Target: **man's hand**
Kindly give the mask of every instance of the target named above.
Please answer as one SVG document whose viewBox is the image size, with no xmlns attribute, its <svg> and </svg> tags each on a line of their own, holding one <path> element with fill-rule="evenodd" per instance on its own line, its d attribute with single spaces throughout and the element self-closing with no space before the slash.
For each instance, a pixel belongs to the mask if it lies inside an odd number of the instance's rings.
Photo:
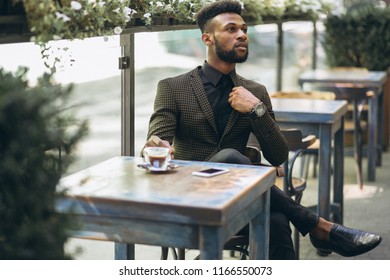
<svg viewBox="0 0 390 280">
<path fill-rule="evenodd" d="M 144 148 L 147 147 L 165 147 L 170 149 L 171 158 L 173 159 L 174 155 L 174 150 L 170 145 L 168 141 L 160 139 L 158 136 L 154 135 L 152 135 L 148 140 L 145 145 Z"/>
<path fill-rule="evenodd" d="M 241 113 L 248 113 L 261 101 L 256 97 L 249 91 L 245 88 L 241 86 L 238 87 L 234 87 L 229 95 L 229 97 L 228 101 L 234 110 L 235 110 Z"/>
</svg>

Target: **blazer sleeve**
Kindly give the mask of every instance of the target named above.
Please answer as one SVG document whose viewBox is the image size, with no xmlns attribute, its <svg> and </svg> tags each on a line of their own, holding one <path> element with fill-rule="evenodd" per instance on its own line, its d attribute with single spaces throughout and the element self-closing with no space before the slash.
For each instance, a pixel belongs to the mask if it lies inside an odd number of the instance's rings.
<svg viewBox="0 0 390 280">
<path fill-rule="evenodd" d="M 177 119 L 179 118 L 178 113 L 173 95 L 171 94 L 171 90 L 168 83 L 166 79 L 159 81 L 157 88 L 157 92 L 154 103 L 154 111 L 150 118 L 148 131 L 147 138 L 148 139 L 153 135 L 157 135 L 162 139 L 168 141 L 172 145 L 173 140 L 175 135 L 177 123 Z"/>
<path fill-rule="evenodd" d="M 279 127 L 276 122 L 274 112 L 273 112 L 271 100 L 265 86 L 255 83 L 248 86 L 250 91 L 254 94 L 264 103 L 267 108 L 267 112 L 263 116 L 258 118 L 252 122 L 252 132 L 256 137 L 258 141 L 261 148 L 262 153 L 265 159 L 271 164 L 275 166 L 281 165 L 284 161 L 288 159 L 288 155 L 289 151 L 287 143 Z"/>
</svg>

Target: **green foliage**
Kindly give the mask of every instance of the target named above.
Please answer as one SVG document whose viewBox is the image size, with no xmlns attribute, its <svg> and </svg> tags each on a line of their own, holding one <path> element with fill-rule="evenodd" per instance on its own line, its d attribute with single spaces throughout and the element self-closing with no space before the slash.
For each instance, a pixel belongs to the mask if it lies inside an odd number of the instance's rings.
<svg viewBox="0 0 390 280">
<path fill-rule="evenodd" d="M 90 37 L 112 35 L 121 33 L 124 26 L 129 22 L 134 11 L 129 8 L 130 4 L 130 0 L 107 0 L 103 1 L 97 0 L 79 0 L 75 1 L 69 0 L 18 0 L 23 2 L 29 25 L 30 31 L 36 35 L 31 40 L 38 43 L 45 43 L 51 40 L 66 39 L 82 39 Z"/>
<path fill-rule="evenodd" d="M 390 65 L 390 8 L 385 8 L 366 7 L 362 9 L 353 10 L 346 14 L 329 16 L 324 23 L 326 29 L 322 43 L 327 59 L 329 66 L 334 67 L 338 66 L 363 67 L 370 70 L 385 71 Z"/>
<path fill-rule="evenodd" d="M 72 161 L 70 154 L 79 140 L 87 133 L 87 122 L 79 122 L 71 115 L 67 104 L 72 88 L 53 84 L 48 73 L 41 77 L 36 85 L 32 87 L 28 85 L 26 78 L 27 68 L 21 68 L 15 73 L 7 72 L 0 67 L 0 236 L 0 259 L 67 259 L 71 257 L 65 255 L 63 247 L 68 237 L 67 230 L 76 224 L 70 216 L 56 213 L 54 207 L 55 199 L 60 195 L 55 190 L 60 178 Z M 63 156 L 59 158 L 58 148 L 62 148 Z"/>
<path fill-rule="evenodd" d="M 26 13 L 30 31 L 35 35 L 30 39 L 39 44 L 44 44 L 51 40 L 68 39 L 83 39 L 88 37 L 105 36 L 119 34 L 136 19 L 141 19 L 146 27 L 153 24 L 153 17 L 167 16 L 176 18 L 178 24 L 195 24 L 194 14 L 207 4 L 218 0 L 11 0 L 16 3 L 22 2 Z M 237 0 L 244 6 L 243 15 L 244 19 L 251 23 L 261 23 L 263 18 L 282 19 L 315 19 L 330 8 L 327 0 Z"/>
<path fill-rule="evenodd" d="M 196 12 L 206 5 L 215 1 L 216 0 L 174 0 L 173 6 L 176 8 L 175 17 L 178 21 L 179 22 L 183 24 L 194 24 L 196 21 L 195 16 Z"/>
</svg>

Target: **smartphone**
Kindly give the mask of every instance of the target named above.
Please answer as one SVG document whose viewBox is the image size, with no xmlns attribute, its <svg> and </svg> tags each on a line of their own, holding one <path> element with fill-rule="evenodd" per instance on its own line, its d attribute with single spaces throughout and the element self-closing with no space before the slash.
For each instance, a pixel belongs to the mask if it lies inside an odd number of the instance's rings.
<svg viewBox="0 0 390 280">
<path fill-rule="evenodd" d="M 229 172 L 229 170 L 228 169 L 220 168 L 207 168 L 209 169 L 205 169 L 198 171 L 193 172 L 192 174 L 196 176 L 207 177 L 211 177 L 215 176 Z"/>
</svg>

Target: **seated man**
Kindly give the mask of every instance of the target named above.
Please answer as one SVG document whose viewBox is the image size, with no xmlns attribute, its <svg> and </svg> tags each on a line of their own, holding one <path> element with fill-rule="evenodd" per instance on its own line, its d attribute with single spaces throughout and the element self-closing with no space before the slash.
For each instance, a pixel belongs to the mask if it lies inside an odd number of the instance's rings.
<svg viewBox="0 0 390 280">
<path fill-rule="evenodd" d="M 215 2 L 203 8 L 197 15 L 197 22 L 202 33 L 201 38 L 207 49 L 207 59 L 204 64 L 187 73 L 174 77 L 165 79 L 159 82 L 154 107 L 154 112 L 150 118 L 148 140 L 145 146 L 162 146 L 170 148 L 175 159 L 247 164 L 252 164 L 244 154 L 249 135 L 251 131 L 259 141 L 264 156 L 268 162 L 276 166 L 281 165 L 288 157 L 288 146 L 275 120 L 270 98 L 264 86 L 240 76 L 235 71 L 236 64 L 246 61 L 248 54 L 248 43 L 247 26 L 241 16 L 241 4 L 237 1 L 228 0 Z M 319 249 L 336 252 L 344 256 L 355 256 L 366 252 L 376 247 L 382 241 L 380 236 L 329 222 L 297 203 L 274 185 L 271 189 L 271 218 L 270 259 L 294 259 L 295 257 L 291 236 L 290 222 L 304 235 L 309 233 L 312 244 Z"/>
</svg>

